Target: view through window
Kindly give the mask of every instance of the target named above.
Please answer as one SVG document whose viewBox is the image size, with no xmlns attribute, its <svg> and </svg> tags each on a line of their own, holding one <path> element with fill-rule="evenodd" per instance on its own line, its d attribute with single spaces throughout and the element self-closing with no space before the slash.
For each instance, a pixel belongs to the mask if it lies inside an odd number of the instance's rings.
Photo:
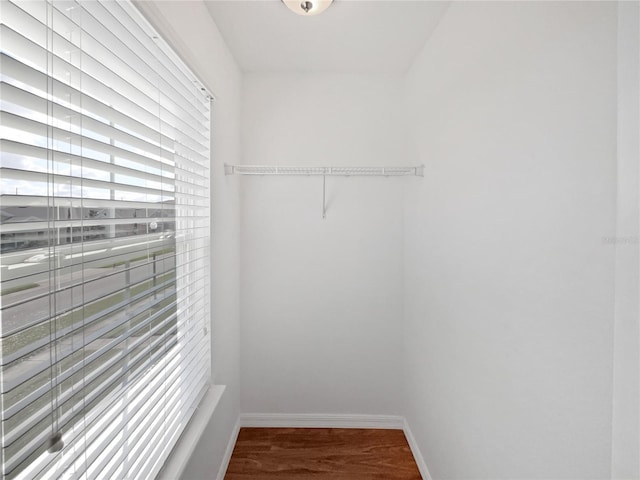
<svg viewBox="0 0 640 480">
<path fill-rule="evenodd" d="M 208 382 L 210 363 L 208 284 L 209 208 L 209 97 L 196 79 L 129 2 L 104 1 L 33 0 L 2 2 L 0 78 L 0 307 L 2 438 L 2 466 L 4 478 L 48 478 L 52 476 L 98 478 L 149 477 L 158 471 Z"/>
</svg>

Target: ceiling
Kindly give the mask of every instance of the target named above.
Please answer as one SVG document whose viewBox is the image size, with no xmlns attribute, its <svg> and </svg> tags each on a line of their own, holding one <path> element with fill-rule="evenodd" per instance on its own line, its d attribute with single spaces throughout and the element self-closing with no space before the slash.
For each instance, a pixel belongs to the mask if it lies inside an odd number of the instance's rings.
<svg viewBox="0 0 640 480">
<path fill-rule="evenodd" d="M 206 6 L 242 70 L 246 72 L 363 73 L 405 73 L 447 9 L 449 1 L 416 0 L 412 1 L 394 0 L 335 0 L 333 5 L 322 14 L 311 17 L 299 16 L 287 9 L 281 0 L 205 0 Z"/>
</svg>

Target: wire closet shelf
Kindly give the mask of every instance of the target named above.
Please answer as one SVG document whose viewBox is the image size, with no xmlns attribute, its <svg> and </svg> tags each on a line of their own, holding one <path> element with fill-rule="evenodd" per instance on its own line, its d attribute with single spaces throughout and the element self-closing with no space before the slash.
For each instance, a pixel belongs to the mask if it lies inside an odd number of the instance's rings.
<svg viewBox="0 0 640 480">
<path fill-rule="evenodd" d="M 325 219 L 327 210 L 326 197 L 326 176 L 366 176 L 370 177 L 377 176 L 391 177 L 408 176 L 424 177 L 424 165 L 404 167 L 399 166 L 389 167 L 374 167 L 370 166 L 350 167 L 327 167 L 281 166 L 259 165 L 232 165 L 224 164 L 225 175 L 269 175 L 274 176 L 278 175 L 299 176 L 321 176 L 323 180 L 322 183 L 322 218 Z"/>
<path fill-rule="evenodd" d="M 311 175 L 324 176 L 383 176 L 387 177 L 392 176 L 424 176 L 424 166 L 392 167 L 376 167 L 366 166 L 350 167 L 346 166 L 342 167 L 324 167 L 282 166 L 260 165 L 231 165 L 225 164 L 225 175 L 292 175 L 307 176 Z"/>
</svg>

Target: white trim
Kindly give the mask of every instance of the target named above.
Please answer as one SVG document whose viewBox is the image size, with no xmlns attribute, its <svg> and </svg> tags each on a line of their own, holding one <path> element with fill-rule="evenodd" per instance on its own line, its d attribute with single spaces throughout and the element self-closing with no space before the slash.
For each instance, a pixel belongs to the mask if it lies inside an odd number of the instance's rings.
<svg viewBox="0 0 640 480">
<path fill-rule="evenodd" d="M 432 480 L 429 470 L 415 439 L 412 432 L 406 419 L 403 419 L 403 430 L 408 443 L 423 480 Z"/>
<path fill-rule="evenodd" d="M 202 436 L 226 387 L 225 385 L 211 385 L 202 400 L 191 417 L 189 422 L 169 457 L 166 461 L 157 477 L 158 480 L 174 480 L 181 477 L 187 465 L 189 460 Z"/>
<path fill-rule="evenodd" d="M 388 415 L 334 414 L 263 414 L 255 413 L 253 414 L 241 414 L 239 419 L 240 423 L 240 427 L 268 427 L 275 428 L 279 427 L 302 428 L 355 428 L 378 429 L 398 429 L 403 430 L 405 423 L 402 416 Z"/>
<path fill-rule="evenodd" d="M 237 439 L 241 426 L 240 416 L 237 418 L 234 428 L 232 432 L 223 458 L 217 476 L 217 480 L 224 480 L 229 463 L 231 459 L 232 455 Z"/>
</svg>

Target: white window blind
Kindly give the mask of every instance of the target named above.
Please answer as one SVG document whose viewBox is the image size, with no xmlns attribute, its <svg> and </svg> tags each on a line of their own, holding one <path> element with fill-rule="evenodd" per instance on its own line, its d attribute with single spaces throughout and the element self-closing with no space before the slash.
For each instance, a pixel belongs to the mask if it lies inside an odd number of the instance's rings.
<svg viewBox="0 0 640 480">
<path fill-rule="evenodd" d="M 1 457 L 3 478 L 153 478 L 163 464 L 207 386 L 210 377 L 209 302 L 209 97 L 198 81 L 128 1 L 2 0 L 0 7 L 0 261 Z"/>
</svg>

